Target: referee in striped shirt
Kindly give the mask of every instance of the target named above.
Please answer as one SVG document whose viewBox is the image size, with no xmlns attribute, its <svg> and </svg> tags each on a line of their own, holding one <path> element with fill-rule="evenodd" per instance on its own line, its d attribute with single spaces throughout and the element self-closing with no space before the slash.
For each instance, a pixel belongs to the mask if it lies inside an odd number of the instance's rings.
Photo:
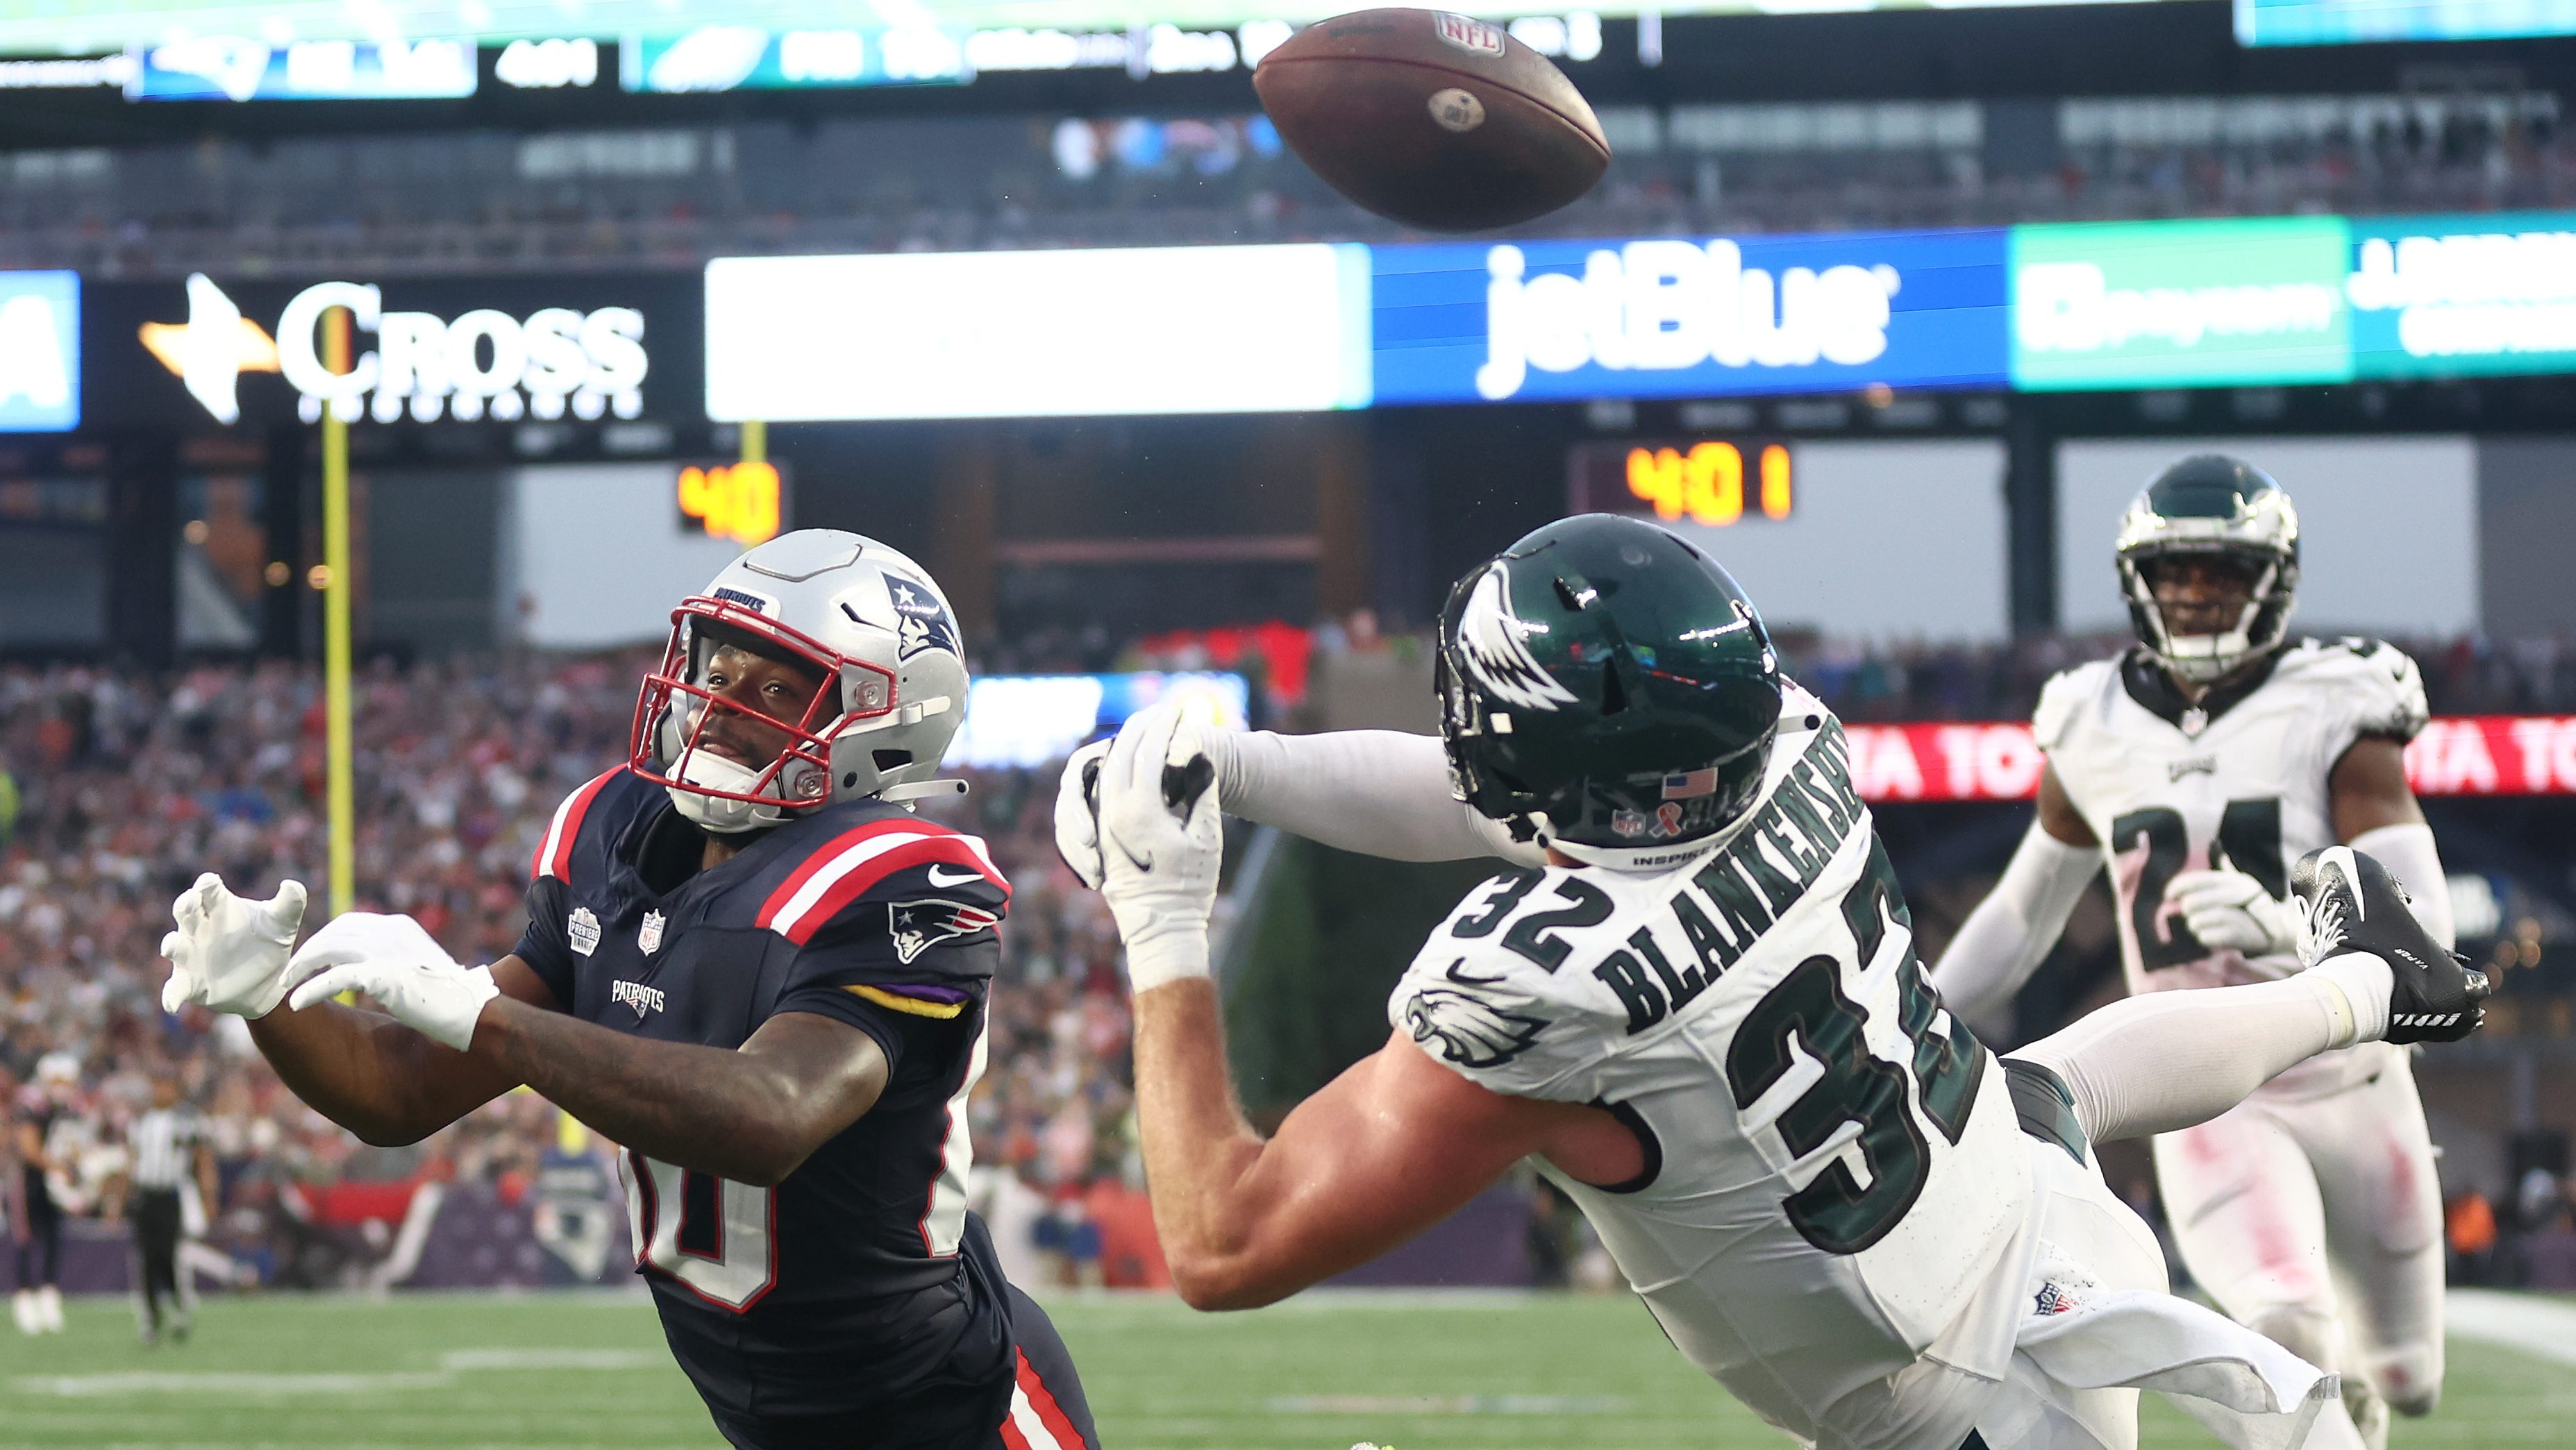
<svg viewBox="0 0 2576 1450">
<path fill-rule="evenodd" d="M 134 1120 L 129 1133 L 132 1224 L 140 1263 L 143 1321 L 141 1336 L 144 1344 L 156 1343 L 162 1326 L 164 1297 L 169 1299 L 172 1337 L 184 1343 L 190 1328 L 189 1306 L 193 1297 L 184 1291 L 178 1268 L 178 1250 L 183 1228 L 182 1185 L 193 1172 L 208 1215 L 218 1210 L 215 1167 L 202 1115 L 181 1101 L 177 1078 L 164 1074 L 152 1083 L 152 1108 Z"/>
</svg>

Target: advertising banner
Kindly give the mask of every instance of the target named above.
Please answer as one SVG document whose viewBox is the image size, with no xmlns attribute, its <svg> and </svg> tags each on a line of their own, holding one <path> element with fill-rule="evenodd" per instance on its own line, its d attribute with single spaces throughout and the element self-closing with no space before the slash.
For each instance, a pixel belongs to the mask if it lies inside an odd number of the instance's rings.
<svg viewBox="0 0 2576 1450">
<path fill-rule="evenodd" d="M 2576 371 L 2576 217 L 2566 213 L 2504 214 L 2477 216 L 2351 218 L 2351 263 L 2344 290 L 2351 309 L 2355 375 L 2366 379 Z"/>
<path fill-rule="evenodd" d="M 2022 226 L 2012 229 L 2013 384 L 2035 391 L 2347 381 L 2353 376 L 2351 316 L 2344 303 L 2348 229 L 2341 217 L 2289 218 Z"/>
<path fill-rule="evenodd" d="M 0 432 L 68 431 L 81 421 L 81 359 L 80 279 L 71 271 L 0 272 Z"/>
<path fill-rule="evenodd" d="M 81 360 L 98 421 L 220 427 L 320 418 L 326 405 L 353 421 L 392 422 L 600 420 L 684 416 L 698 404 L 701 305 L 694 272 L 492 277 L 233 281 L 198 274 L 181 281 L 96 284 L 91 288 Z M 326 313 L 344 307 L 352 319 L 349 368 L 336 372 L 327 364 Z"/>
<path fill-rule="evenodd" d="M 1944 724 L 1847 724 L 1854 784 L 1862 798 L 1874 803 L 2018 800 L 2034 797 L 2045 761 L 2026 724 L 1996 722 Z M 2437 718 L 2405 749 L 2405 764 L 2411 787 L 2418 796 L 2507 796 L 2576 794 L 2576 717 L 2484 717 Z"/>
<path fill-rule="evenodd" d="M 1370 400 L 1368 339 L 1369 249 L 1355 244 L 1287 245 L 716 259 L 706 267 L 706 415 L 720 421 L 801 421 L 1272 412 L 1366 407 Z"/>
<path fill-rule="evenodd" d="M 1394 404 L 1849 391 L 1877 384 L 1906 388 L 1994 386 L 2008 380 L 2006 234 L 2001 229 L 1823 235 L 1408 245 L 1372 248 L 1371 342 L 1376 402 Z"/>
</svg>

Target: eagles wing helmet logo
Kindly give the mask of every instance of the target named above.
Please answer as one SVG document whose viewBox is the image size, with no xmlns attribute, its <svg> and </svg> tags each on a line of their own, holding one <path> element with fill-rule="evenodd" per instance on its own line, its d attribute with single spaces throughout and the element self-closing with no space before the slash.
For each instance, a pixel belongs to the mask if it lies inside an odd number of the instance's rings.
<svg viewBox="0 0 2576 1450">
<path fill-rule="evenodd" d="M 943 649 L 953 654 L 959 652 L 954 624 L 935 595 L 919 584 L 892 573 L 886 573 L 885 580 L 890 600 L 898 616 L 898 659 L 907 659 L 927 649 Z"/>
<path fill-rule="evenodd" d="M 908 965 L 933 945 L 996 927 L 1000 919 L 994 911 L 944 899 L 889 904 L 890 931 L 900 963 Z"/>
<path fill-rule="evenodd" d="M 1463 972 L 1463 957 L 1446 969 L 1447 980 L 1463 990 L 1434 986 L 1422 988 L 1404 1005 L 1405 1026 L 1417 1042 L 1438 1041 L 1443 1057 L 1470 1068 L 1492 1068 L 1507 1063 L 1527 1049 L 1547 1024 L 1543 1021 L 1500 1010 L 1475 995 L 1471 989 L 1498 984 L 1502 977 L 1476 977 Z"/>
<path fill-rule="evenodd" d="M 1553 711 L 1577 698 L 1539 664 L 1525 642 L 1532 627 L 1517 619 L 1509 605 L 1507 566 L 1497 561 L 1476 582 L 1461 616 L 1457 637 L 1464 666 L 1491 696 L 1517 708 Z"/>
</svg>

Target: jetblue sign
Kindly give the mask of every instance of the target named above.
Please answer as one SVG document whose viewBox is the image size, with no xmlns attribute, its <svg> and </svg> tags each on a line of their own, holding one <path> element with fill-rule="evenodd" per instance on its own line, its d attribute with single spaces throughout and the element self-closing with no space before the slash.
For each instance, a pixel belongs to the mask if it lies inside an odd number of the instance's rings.
<svg viewBox="0 0 2576 1450">
<path fill-rule="evenodd" d="M 79 279 L 70 271 L 0 272 L 0 432 L 71 431 L 80 421 Z"/>
<path fill-rule="evenodd" d="M 1382 404 L 1843 391 L 1878 384 L 1909 388 L 1991 386 L 2006 382 L 2009 370 L 2007 243 L 2002 229 L 1935 232 L 1399 246 L 1372 248 L 1374 396 Z"/>
</svg>

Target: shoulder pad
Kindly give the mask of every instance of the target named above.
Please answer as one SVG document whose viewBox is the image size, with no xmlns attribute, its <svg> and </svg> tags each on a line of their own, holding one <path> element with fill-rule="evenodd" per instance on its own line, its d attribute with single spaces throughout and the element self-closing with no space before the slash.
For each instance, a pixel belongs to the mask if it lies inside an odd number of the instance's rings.
<svg viewBox="0 0 2576 1450">
<path fill-rule="evenodd" d="M 616 809 L 622 798 L 634 794 L 633 788 L 645 784 L 632 778 L 627 766 L 621 765 L 585 783 L 560 802 L 537 849 L 531 867 L 531 880 L 548 877 L 569 881 L 574 849 L 586 826 L 603 823 L 624 813 Z M 595 811 L 603 796 L 611 797 L 609 806 Z"/>
<path fill-rule="evenodd" d="M 2355 738 L 2386 737 L 2402 742 L 2412 740 L 2429 721 L 2429 708 L 2418 665 L 2405 651 L 2383 641 L 2357 635 L 2328 640 L 2304 638 L 2285 652 L 2278 673 L 2300 683 L 2332 690 L 2333 702 L 2320 716 L 2331 726 Z"/>
<path fill-rule="evenodd" d="M 2115 676 L 2117 660 L 2096 660 L 2075 666 L 2054 675 L 2043 685 L 2033 712 L 2032 727 L 2035 741 L 2044 751 L 2058 743 L 2078 710 L 2100 693 L 2106 676 Z"/>
<path fill-rule="evenodd" d="M 1011 889 L 981 839 L 906 815 L 869 821 L 820 838 L 766 894 L 757 910 L 756 924 L 802 946 L 827 925 L 864 903 L 912 902 L 951 906 L 983 927 L 993 925 L 1006 913 Z M 871 914 L 893 927 L 887 912 Z"/>
<path fill-rule="evenodd" d="M 1566 1083 L 1600 1058 L 1586 1047 L 1614 1024 L 1580 961 L 1575 936 L 1610 919 L 1617 907 L 1610 893 L 1571 872 L 1548 870 L 1501 873 L 1471 892 L 1432 935 L 1393 992 L 1389 1020 L 1447 1066 L 1494 1090 L 1533 1096 L 1567 1096 Z M 1594 1094 L 1578 1087 L 1570 1096 L 1584 1101 Z"/>
</svg>

